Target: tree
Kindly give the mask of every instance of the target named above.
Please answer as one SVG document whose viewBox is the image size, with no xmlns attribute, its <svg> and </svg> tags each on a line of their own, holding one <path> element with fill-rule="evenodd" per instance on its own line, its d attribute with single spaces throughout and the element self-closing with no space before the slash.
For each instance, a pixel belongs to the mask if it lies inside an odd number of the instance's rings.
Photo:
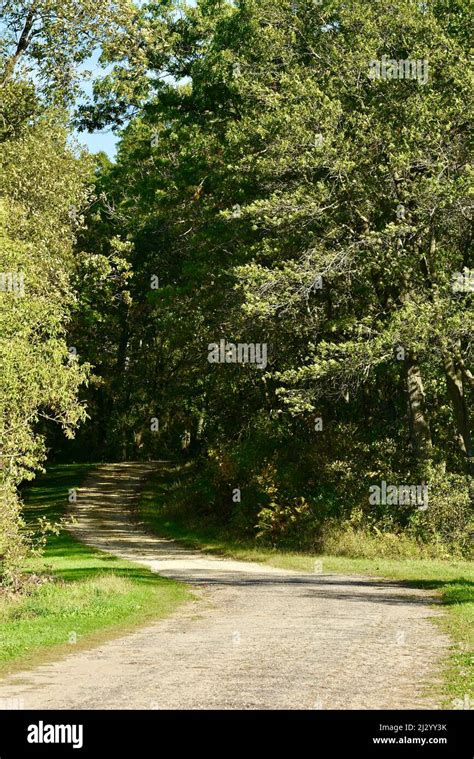
<svg viewBox="0 0 474 759">
<path fill-rule="evenodd" d="M 75 94 L 80 67 L 97 47 L 119 33 L 126 37 L 137 9 L 127 0 L 100 3 L 46 0 L 13 3 L 7 0 L 0 2 L 1 26 L 0 53 L 0 169 L 2 177 L 0 200 L 0 438 L 0 579 L 15 582 L 28 546 L 17 493 L 17 486 L 25 479 L 31 479 L 45 458 L 46 446 L 42 420 L 58 422 L 69 437 L 86 415 L 84 404 L 78 400 L 78 390 L 89 377 L 88 363 L 81 363 L 67 340 L 66 330 L 75 298 L 71 283 L 74 266 L 74 244 L 84 208 L 90 201 L 89 192 L 93 176 L 92 163 L 70 143 L 70 115 L 66 109 Z"/>
<path fill-rule="evenodd" d="M 168 59 L 152 57 L 156 40 L 147 40 L 142 53 L 148 65 L 134 69 L 137 84 L 128 102 L 141 109 L 125 130 L 117 164 L 103 180 L 117 213 L 116 229 L 133 247 L 132 307 L 126 311 L 123 336 L 129 365 L 122 373 L 127 389 L 116 410 L 130 439 L 151 413 L 160 380 L 166 377 L 159 403 L 163 415 L 201 434 L 199 448 L 227 474 L 213 484 L 228 490 L 230 475 L 255 483 L 274 478 L 267 492 L 281 490 L 281 499 L 314 498 L 314 509 L 320 509 L 326 485 L 336 491 L 341 514 L 362 503 L 367 516 L 404 524 L 420 516 L 411 509 L 371 515 L 366 493 L 375 476 L 436 485 L 440 471 L 458 475 L 465 467 L 461 456 L 471 450 L 469 427 L 471 333 L 465 317 L 472 314 L 472 295 L 453 291 L 453 278 L 469 267 L 468 184 L 466 118 L 461 104 L 468 100 L 464 25 L 467 3 L 394 4 L 283 2 L 248 0 L 235 4 L 204 0 L 178 19 L 170 19 Z M 206 346 L 220 338 L 269 344 L 270 364 L 264 373 L 251 366 L 208 365 Z M 101 118 L 117 118 L 108 105 L 126 67 L 121 61 L 102 89 L 105 101 L 96 103 Z M 147 289 L 150 275 L 159 275 L 163 287 L 152 298 Z M 314 438 L 314 417 L 324 420 L 324 436 Z M 158 79 L 163 71 L 172 72 L 178 82 Z"/>
<path fill-rule="evenodd" d="M 14 76 L 24 78 L 34 76 L 42 91 L 55 101 L 70 102 L 77 91 L 76 87 L 81 76 L 80 68 L 96 50 L 99 45 L 104 45 L 130 35 L 138 11 L 132 0 L 103 0 L 99 3 L 92 0 L 30 0 L 1 0 L 0 5 L 1 31 L 0 48 L 0 87 L 4 88 Z"/>
</svg>

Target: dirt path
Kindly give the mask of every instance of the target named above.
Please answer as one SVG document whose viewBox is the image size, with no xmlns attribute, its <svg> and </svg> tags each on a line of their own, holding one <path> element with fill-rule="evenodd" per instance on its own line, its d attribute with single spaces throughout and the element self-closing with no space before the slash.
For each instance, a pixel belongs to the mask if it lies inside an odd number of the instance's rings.
<svg viewBox="0 0 474 759">
<path fill-rule="evenodd" d="M 437 612 L 430 607 L 433 598 L 423 591 L 409 590 L 394 582 L 378 581 L 364 577 L 321 574 L 301 574 L 256 564 L 211 557 L 181 547 L 174 542 L 148 535 L 130 521 L 127 511 L 151 465 L 119 464 L 102 466 L 90 475 L 78 498 L 76 535 L 84 542 L 145 565 L 168 577 L 184 580 L 193 586 L 198 598 L 171 616 L 126 636 L 4 680 L 0 686 L 0 699 L 22 698 L 26 708 L 254 709 L 339 709 L 436 708 L 439 704 L 423 695 L 424 685 L 435 678 L 437 667 L 450 642 L 430 620 Z"/>
</svg>

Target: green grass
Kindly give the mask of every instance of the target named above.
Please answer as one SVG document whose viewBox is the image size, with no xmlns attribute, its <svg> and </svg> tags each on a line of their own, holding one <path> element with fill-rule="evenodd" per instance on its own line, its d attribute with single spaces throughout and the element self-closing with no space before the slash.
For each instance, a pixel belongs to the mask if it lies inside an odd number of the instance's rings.
<svg viewBox="0 0 474 759">
<path fill-rule="evenodd" d="M 230 537 L 223 529 L 208 521 L 198 520 L 180 503 L 180 495 L 186 489 L 182 473 L 174 467 L 169 467 L 159 476 L 150 481 L 143 492 L 139 507 L 139 517 L 155 533 L 179 540 L 184 544 L 201 549 L 207 552 L 242 560 L 259 562 L 282 568 L 311 572 L 315 570 L 315 561 L 322 562 L 323 573 L 360 574 L 402 581 L 411 587 L 427 589 L 434 592 L 442 602 L 444 614 L 436 621 L 450 636 L 453 642 L 449 658 L 445 663 L 442 674 L 442 697 L 447 708 L 452 708 L 455 698 L 463 701 L 467 695 L 472 703 L 474 699 L 473 664 L 474 628 L 474 572 L 472 563 L 467 561 L 450 561 L 438 559 L 378 559 L 350 558 L 343 556 L 316 555 L 277 550 L 258 546 L 250 541 Z"/>
<path fill-rule="evenodd" d="M 50 536 L 43 556 L 29 560 L 28 572 L 51 578 L 46 583 L 33 586 L 28 592 L 10 596 L 0 596 L 0 673 L 43 662 L 46 655 L 54 657 L 100 641 L 131 629 L 147 621 L 168 615 L 181 603 L 192 597 L 185 585 L 159 577 L 147 569 L 96 550 L 79 543 L 65 530 L 57 536 Z M 69 488 L 78 488 L 90 466 L 84 465 L 52 466 L 46 474 L 23 493 L 26 519 L 32 526 L 41 515 L 54 522 L 64 515 Z"/>
</svg>

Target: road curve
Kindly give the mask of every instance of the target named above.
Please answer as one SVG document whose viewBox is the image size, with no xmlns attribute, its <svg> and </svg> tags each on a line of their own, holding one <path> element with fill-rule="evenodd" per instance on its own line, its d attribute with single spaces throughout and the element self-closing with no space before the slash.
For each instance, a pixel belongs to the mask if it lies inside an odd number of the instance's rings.
<svg viewBox="0 0 474 759">
<path fill-rule="evenodd" d="M 159 464 L 105 464 L 90 473 L 77 498 L 75 535 L 85 543 L 147 566 L 165 576 L 187 582 L 196 594 L 195 600 L 184 605 L 171 616 L 126 635 L 37 668 L 10 676 L 0 682 L 0 699 L 21 699 L 25 709 L 380 709 L 439 708 L 431 688 L 450 642 L 431 621 L 439 612 L 432 607 L 433 597 L 424 591 L 409 589 L 398 583 L 359 576 L 343 576 L 319 572 L 303 574 L 255 564 L 208 556 L 181 546 L 172 541 L 149 535 L 131 519 L 129 511 L 144 480 Z"/>
</svg>

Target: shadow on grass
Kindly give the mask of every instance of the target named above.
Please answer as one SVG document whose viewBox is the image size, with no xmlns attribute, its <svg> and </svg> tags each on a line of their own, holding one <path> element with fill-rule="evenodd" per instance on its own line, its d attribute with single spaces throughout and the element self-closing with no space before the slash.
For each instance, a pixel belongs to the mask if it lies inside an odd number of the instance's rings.
<svg viewBox="0 0 474 759">
<path fill-rule="evenodd" d="M 54 572 L 56 578 L 65 582 L 75 582 L 83 580 L 93 580 L 100 577 L 112 576 L 127 579 L 136 583 L 144 585 L 164 585 L 169 584 L 169 580 L 155 573 L 155 574 L 146 569 L 121 567 L 107 567 L 98 566 L 94 567 L 79 567 L 59 569 Z"/>
<path fill-rule="evenodd" d="M 69 489 L 79 489 L 84 478 L 95 465 L 91 464 L 74 464 L 72 465 L 60 465 L 52 466 L 45 474 L 41 475 L 34 481 L 23 486 L 20 490 L 24 505 L 23 511 L 27 522 L 32 523 L 40 517 L 45 516 L 49 519 L 57 519 L 63 515 L 68 504 Z"/>
<path fill-rule="evenodd" d="M 411 579 L 405 583 L 407 586 L 430 590 L 442 590 L 444 595 L 443 602 L 445 605 L 449 605 L 469 603 L 474 603 L 474 582 L 473 582 L 462 577 L 450 580 L 435 580 Z"/>
</svg>

